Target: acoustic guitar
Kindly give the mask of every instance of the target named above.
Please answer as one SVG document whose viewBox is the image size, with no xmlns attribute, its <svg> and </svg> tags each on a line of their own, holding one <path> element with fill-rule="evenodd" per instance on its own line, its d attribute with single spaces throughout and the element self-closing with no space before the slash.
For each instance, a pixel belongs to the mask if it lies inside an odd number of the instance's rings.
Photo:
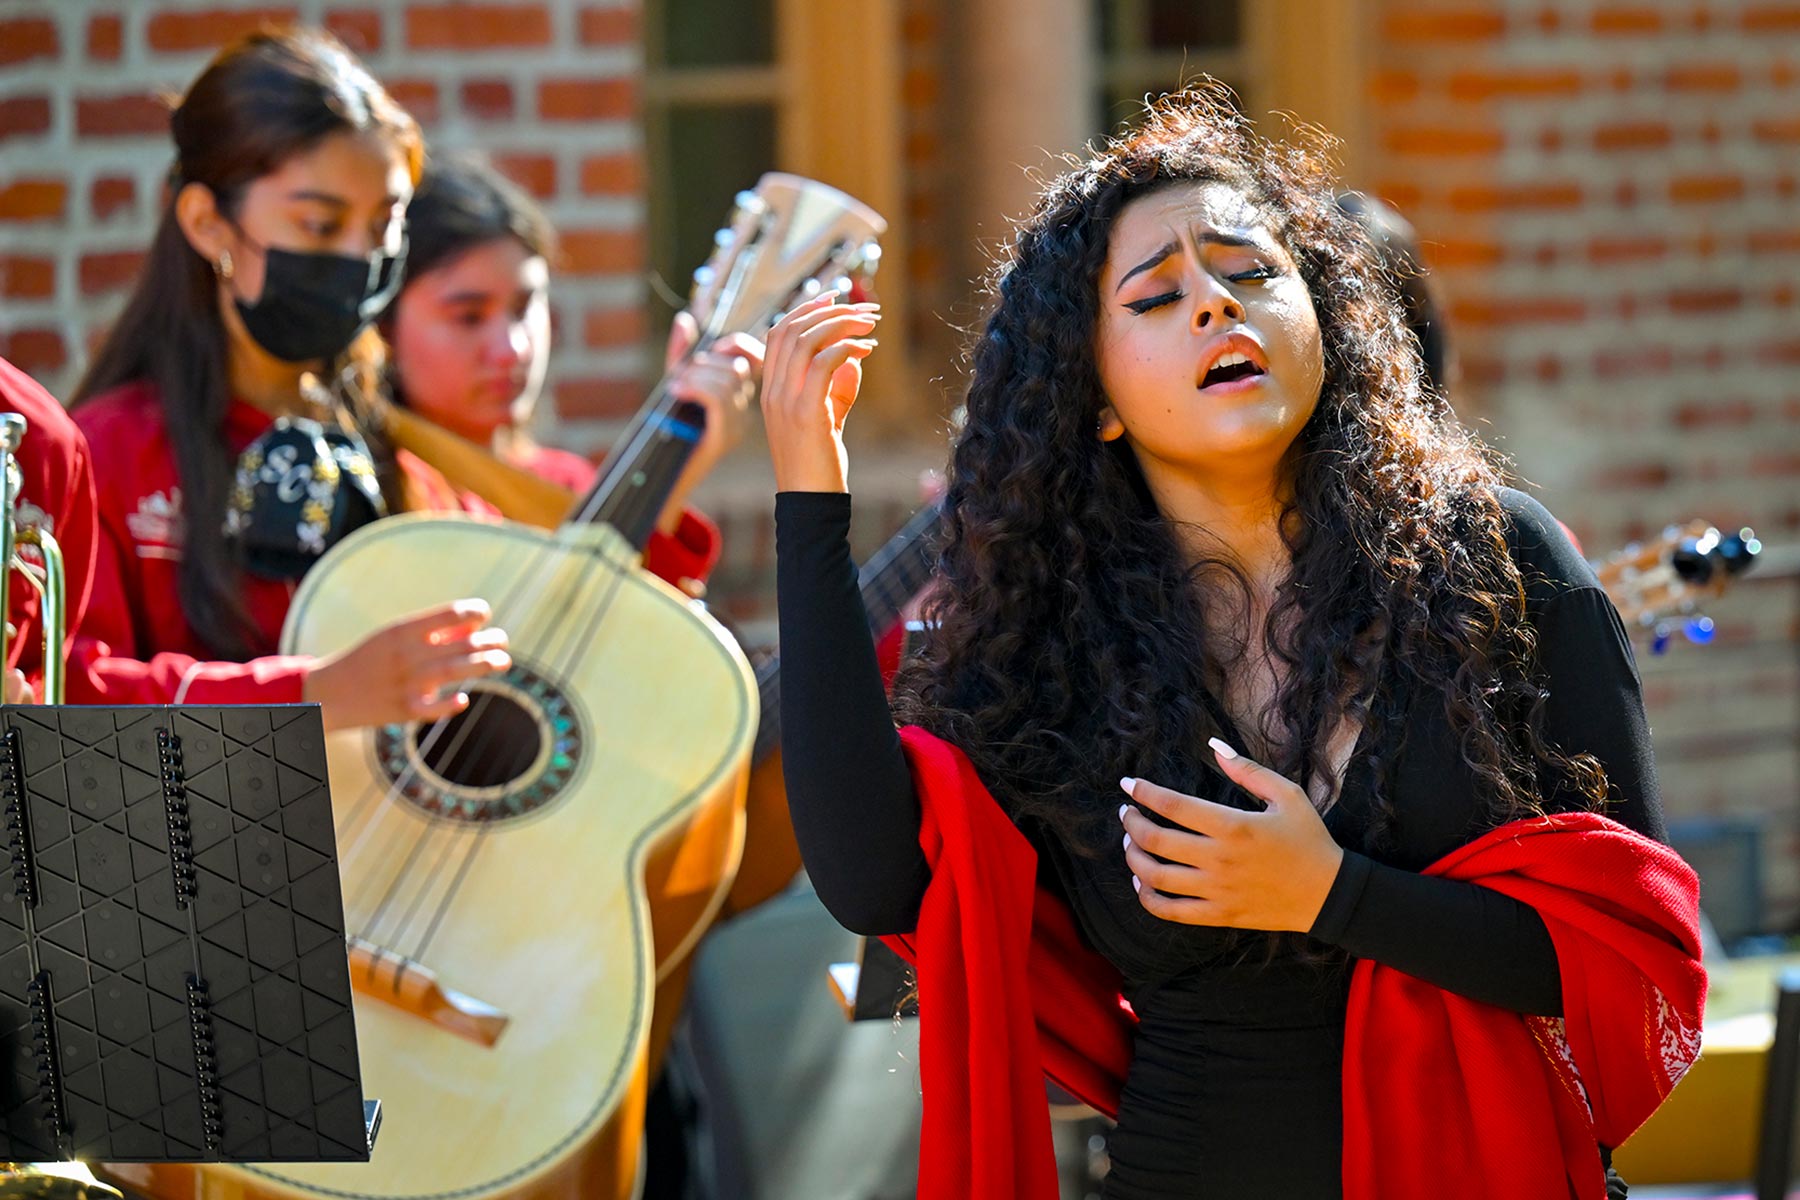
<svg viewBox="0 0 1800 1200">
<path fill-rule="evenodd" d="M 466 595 L 484 596 L 511 640 L 512 670 L 469 686 L 470 708 L 450 721 L 334 733 L 329 751 L 365 1094 L 383 1101 L 384 1125 L 370 1163 L 117 1169 L 117 1177 L 157 1197 L 225 1196 L 264 1200 L 526 1200 L 627 1195 L 634 1177 L 657 962 L 643 877 L 657 846 L 709 813 L 738 824 L 758 711 L 756 680 L 733 638 L 686 596 L 641 569 L 642 547 L 698 433 L 694 420 L 659 387 L 572 518 L 552 533 L 509 522 L 423 514 L 382 520 L 345 539 L 301 583 L 282 635 L 283 652 L 328 655 L 401 615 Z M 767 175 L 739 203 L 693 293 L 702 349 L 734 329 L 764 334 L 780 311 L 872 264 L 883 219 L 842 192 L 793 176 Z M 694 937 L 722 898 L 723 886 L 698 905 Z M 717 880 L 717 863 L 692 864 Z"/>
</svg>

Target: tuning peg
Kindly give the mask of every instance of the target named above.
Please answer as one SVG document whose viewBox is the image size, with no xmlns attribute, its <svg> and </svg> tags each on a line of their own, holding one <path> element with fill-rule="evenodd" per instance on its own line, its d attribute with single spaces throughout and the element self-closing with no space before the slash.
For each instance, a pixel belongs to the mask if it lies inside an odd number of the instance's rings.
<svg viewBox="0 0 1800 1200">
<path fill-rule="evenodd" d="M 692 280 L 695 287 L 700 288 L 710 287 L 716 279 L 716 269 L 709 264 L 704 264 L 693 271 Z"/>
<path fill-rule="evenodd" d="M 727 226 L 716 231 L 713 240 L 715 247 L 720 250 L 729 250 L 736 242 L 736 232 Z"/>
<path fill-rule="evenodd" d="M 1688 641 L 1697 645 L 1709 645 L 1715 638 L 1715 625 L 1711 618 L 1703 615 L 1691 618 L 1685 624 L 1683 632 Z"/>
<path fill-rule="evenodd" d="M 767 203 L 753 191 L 747 189 L 737 192 L 734 198 L 734 207 L 738 214 L 760 215 L 767 211 Z"/>
</svg>

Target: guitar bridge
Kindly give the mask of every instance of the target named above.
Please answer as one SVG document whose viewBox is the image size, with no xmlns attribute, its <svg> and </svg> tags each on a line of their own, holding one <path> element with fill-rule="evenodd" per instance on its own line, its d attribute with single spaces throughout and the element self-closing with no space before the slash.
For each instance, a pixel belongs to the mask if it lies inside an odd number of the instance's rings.
<svg viewBox="0 0 1800 1200">
<path fill-rule="evenodd" d="M 511 1020 L 501 1009 L 443 986 L 432 971 L 412 959 L 362 939 L 351 936 L 347 946 L 352 986 L 356 992 L 390 1005 L 484 1047 L 493 1048 Z"/>
</svg>

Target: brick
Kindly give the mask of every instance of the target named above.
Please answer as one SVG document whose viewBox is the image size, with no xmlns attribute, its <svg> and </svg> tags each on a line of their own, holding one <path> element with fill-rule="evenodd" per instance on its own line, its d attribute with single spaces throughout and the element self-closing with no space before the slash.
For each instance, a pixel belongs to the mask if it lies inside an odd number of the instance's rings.
<svg viewBox="0 0 1800 1200">
<path fill-rule="evenodd" d="M 100 177 L 94 181 L 90 190 L 90 212 L 95 220 L 104 221 L 122 212 L 129 212 L 135 204 L 136 194 L 135 181 L 129 177 L 117 176 Z"/>
<path fill-rule="evenodd" d="M 1735 92 L 1742 85 L 1742 71 L 1733 63 L 1685 63 L 1668 68 L 1664 75 L 1664 86 L 1670 90 L 1682 92 Z"/>
<path fill-rule="evenodd" d="M 1679 177 L 1671 181 L 1669 188 L 1670 199 L 1679 204 L 1698 204 L 1734 201 L 1742 199 L 1746 185 L 1741 177 L 1733 175 L 1696 175 Z"/>
<path fill-rule="evenodd" d="M 1417 75 L 1411 72 L 1396 70 L 1382 70 L 1375 73 L 1370 82 L 1370 96 L 1381 103 L 1396 104 L 1409 102 L 1418 96 L 1421 90 L 1421 84 Z"/>
<path fill-rule="evenodd" d="M 1603 490 L 1617 489 L 1624 490 L 1652 489 L 1666 487 L 1673 477 L 1673 472 L 1666 462 L 1617 463 L 1598 469 L 1589 478 L 1594 489 Z"/>
<path fill-rule="evenodd" d="M 1800 145 L 1800 118 L 1786 117 L 1760 119 L 1753 122 L 1752 127 L 1753 136 L 1759 141 L 1771 145 Z"/>
<path fill-rule="evenodd" d="M 638 410 L 645 398 L 645 386 L 637 380 L 597 377 L 561 379 L 553 386 L 557 416 L 570 420 L 593 419 L 612 419 L 628 417 Z"/>
<path fill-rule="evenodd" d="M 1667 121 L 1637 121 L 1610 123 L 1596 127 L 1593 133 L 1594 149 L 1604 152 L 1659 150 L 1668 148 L 1673 143 L 1673 130 Z"/>
<path fill-rule="evenodd" d="M 472 79 L 464 82 L 460 88 L 460 107 L 465 114 L 484 120 L 511 120 L 515 114 L 515 99 L 512 85 L 509 81 L 496 79 Z"/>
<path fill-rule="evenodd" d="M 1590 17 L 1590 29 L 1596 34 L 1609 36 L 1654 34 L 1662 32 L 1664 27 L 1664 14 L 1652 8 L 1610 5 L 1596 9 Z"/>
<path fill-rule="evenodd" d="M 22 179 L 0 189 L 0 221 L 35 221 L 61 218 L 66 214 L 68 195 L 67 185 L 61 181 L 40 179 Z"/>
<path fill-rule="evenodd" d="M 1587 305 L 1579 299 L 1570 297 L 1533 296 L 1519 299 L 1465 300 L 1452 305 L 1453 319 L 1457 324 L 1499 327 L 1541 324 L 1565 324 L 1581 322 L 1587 317 Z"/>
<path fill-rule="evenodd" d="M 550 45 L 552 38 L 550 13 L 544 4 L 514 5 L 510 4 L 457 2 L 440 4 L 414 4 L 407 8 L 405 24 L 407 46 L 414 49 L 477 51 L 500 48 L 541 47 Z"/>
<path fill-rule="evenodd" d="M 1634 261 L 1654 261 L 1666 257 L 1670 250 L 1668 239 L 1660 236 L 1638 236 L 1634 237 L 1596 237 L 1588 242 L 1587 257 L 1591 261 L 1598 264 L 1613 264 Z"/>
<path fill-rule="evenodd" d="M 1440 157 L 1496 154 L 1504 148 L 1506 137 L 1496 128 L 1465 128 L 1434 126 L 1411 126 L 1390 129 L 1384 139 L 1387 148 L 1395 154 Z"/>
<path fill-rule="evenodd" d="M 643 344 L 648 336 L 648 323 L 642 307 L 590 310 L 583 318 L 583 338 L 586 345 L 593 348 L 637 347 Z"/>
<path fill-rule="evenodd" d="M 141 93 L 102 97 L 80 97 L 76 104 L 76 129 L 82 137 L 117 137 L 151 135 L 167 135 L 169 124 L 169 108 L 161 98 L 152 94 Z"/>
<path fill-rule="evenodd" d="M 549 154 L 499 154 L 494 157 L 494 165 L 507 177 L 540 199 L 552 198 L 558 190 L 558 172 L 556 159 Z"/>
<path fill-rule="evenodd" d="M 80 290 L 83 295 L 90 296 L 129 287 L 136 279 L 143 262 L 144 253 L 138 250 L 85 254 L 80 259 L 78 273 Z"/>
<path fill-rule="evenodd" d="M 591 79 L 556 79 L 541 81 L 538 91 L 539 116 L 546 120 L 579 121 L 602 119 L 624 119 L 634 117 L 637 111 L 637 92 L 634 80 L 622 77 Z"/>
<path fill-rule="evenodd" d="M 1452 74 L 1449 83 L 1449 92 L 1453 99 L 1468 101 L 1569 97 L 1579 94 L 1584 86 L 1581 71 L 1571 68 L 1545 68 L 1498 71 L 1460 71 Z"/>
<path fill-rule="evenodd" d="M 639 230 L 566 230 L 559 237 L 563 269 L 572 274 L 634 274 L 642 269 L 645 257 L 644 235 Z"/>
<path fill-rule="evenodd" d="M 1752 424 L 1756 417 L 1756 409 L 1752 402 L 1745 398 L 1710 401 L 1689 401 L 1678 406 L 1674 413 L 1675 424 L 1684 429 L 1698 429 L 1740 427 Z"/>
<path fill-rule="evenodd" d="M 1667 297 L 1671 312 L 1681 315 L 1702 315 L 1733 311 L 1741 307 L 1745 301 L 1742 289 L 1733 287 L 1691 287 L 1672 289 Z"/>
<path fill-rule="evenodd" d="M 67 349 L 62 334 L 52 329 L 33 328 L 17 330 L 9 336 L 0 336 L 0 354 L 22 370 L 31 373 L 61 369 L 68 361 Z"/>
<path fill-rule="evenodd" d="M 101 14 L 90 17 L 86 34 L 86 54 L 89 59 L 95 61 L 118 61 L 123 55 L 123 23 L 120 16 L 112 14 Z"/>
<path fill-rule="evenodd" d="M 152 50 L 173 53 L 215 49 L 263 28 L 291 24 L 297 20 L 297 10 L 289 5 L 251 8 L 218 8 L 207 10 L 166 11 L 153 14 L 145 28 L 146 41 Z"/>
<path fill-rule="evenodd" d="M 625 153 L 587 157 L 582 161 L 580 171 L 580 189 L 585 195 L 630 195 L 639 193 L 645 188 L 645 171 L 643 159 L 637 154 Z"/>
<path fill-rule="evenodd" d="M 1757 349 L 1756 358 L 1762 363 L 1780 366 L 1800 366 L 1800 339 L 1791 339 L 1784 341 L 1773 341 L 1764 344 Z"/>
<path fill-rule="evenodd" d="M 1382 24 L 1386 40 L 1397 42 L 1477 42 L 1497 39 L 1506 32 L 1506 21 L 1504 15 L 1479 7 L 1423 12 L 1403 12 L 1390 14 Z"/>
<path fill-rule="evenodd" d="M 611 46 L 634 45 L 640 36 L 641 24 L 637 7 L 611 7 L 589 6 L 579 12 L 579 37 L 582 44 L 592 46 Z"/>
<path fill-rule="evenodd" d="M 1751 254 L 1800 254 L 1800 228 L 1765 228 L 1750 235 L 1746 241 Z"/>
<path fill-rule="evenodd" d="M 48 98 L 43 96 L 26 96 L 0 99 L 0 141 L 16 136 L 30 136 L 48 133 L 51 122 L 51 110 Z"/>
<path fill-rule="evenodd" d="M 1747 6 L 1740 15 L 1740 24 L 1745 31 L 1755 33 L 1800 33 L 1800 4 L 1766 4 Z"/>
<path fill-rule="evenodd" d="M 1753 455 L 1750 461 L 1749 467 L 1751 475 L 1764 477 L 1800 475 L 1800 450 L 1789 452 L 1769 452 Z"/>
<path fill-rule="evenodd" d="M 933 107 L 940 99 L 942 79 L 937 71 L 921 67 L 911 67 L 904 72 L 901 83 L 902 103 L 910 109 L 923 109 Z"/>
<path fill-rule="evenodd" d="M 0 258 L 0 295 L 14 299 L 43 299 L 52 297 L 55 290 L 55 261 L 49 258 L 10 255 Z"/>
<path fill-rule="evenodd" d="M 324 20 L 325 27 L 359 55 L 371 55 L 381 50 L 383 42 L 383 28 L 381 12 L 360 8 L 359 10 L 338 10 L 327 13 Z"/>
<path fill-rule="evenodd" d="M 1583 193 L 1580 185 L 1572 182 L 1545 181 L 1540 183 L 1505 185 L 1471 185 L 1451 189 L 1449 193 L 1450 207 L 1460 212 L 1529 209 L 1562 209 L 1578 207 L 1582 203 Z"/>
<path fill-rule="evenodd" d="M 1426 242 L 1425 255 L 1430 265 L 1441 267 L 1494 267 L 1506 259 L 1506 249 L 1499 243 L 1457 238 L 1453 239 L 1434 239 Z"/>
<path fill-rule="evenodd" d="M 29 17 L 0 20 L 0 67 L 43 58 L 57 58 L 60 53 L 60 41 L 56 24 L 48 18 Z"/>
<path fill-rule="evenodd" d="M 1666 346 L 1604 348 L 1594 354 L 1592 367 L 1595 374 L 1602 378 L 1613 379 L 1637 376 L 1666 374 L 1674 365 L 1673 352 Z"/>
<path fill-rule="evenodd" d="M 407 78 L 386 81 L 385 86 L 390 95 L 418 121 L 429 124 L 441 119 L 441 102 L 437 83 L 428 79 Z"/>
</svg>

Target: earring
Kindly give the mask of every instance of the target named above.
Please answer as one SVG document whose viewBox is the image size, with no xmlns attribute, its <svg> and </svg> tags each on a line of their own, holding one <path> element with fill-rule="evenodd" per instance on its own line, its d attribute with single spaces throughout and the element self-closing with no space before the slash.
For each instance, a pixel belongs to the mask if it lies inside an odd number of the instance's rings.
<svg viewBox="0 0 1800 1200">
<path fill-rule="evenodd" d="M 222 251 L 215 265 L 215 273 L 219 278 L 227 280 L 232 279 L 234 272 L 234 264 L 228 251 Z"/>
</svg>

